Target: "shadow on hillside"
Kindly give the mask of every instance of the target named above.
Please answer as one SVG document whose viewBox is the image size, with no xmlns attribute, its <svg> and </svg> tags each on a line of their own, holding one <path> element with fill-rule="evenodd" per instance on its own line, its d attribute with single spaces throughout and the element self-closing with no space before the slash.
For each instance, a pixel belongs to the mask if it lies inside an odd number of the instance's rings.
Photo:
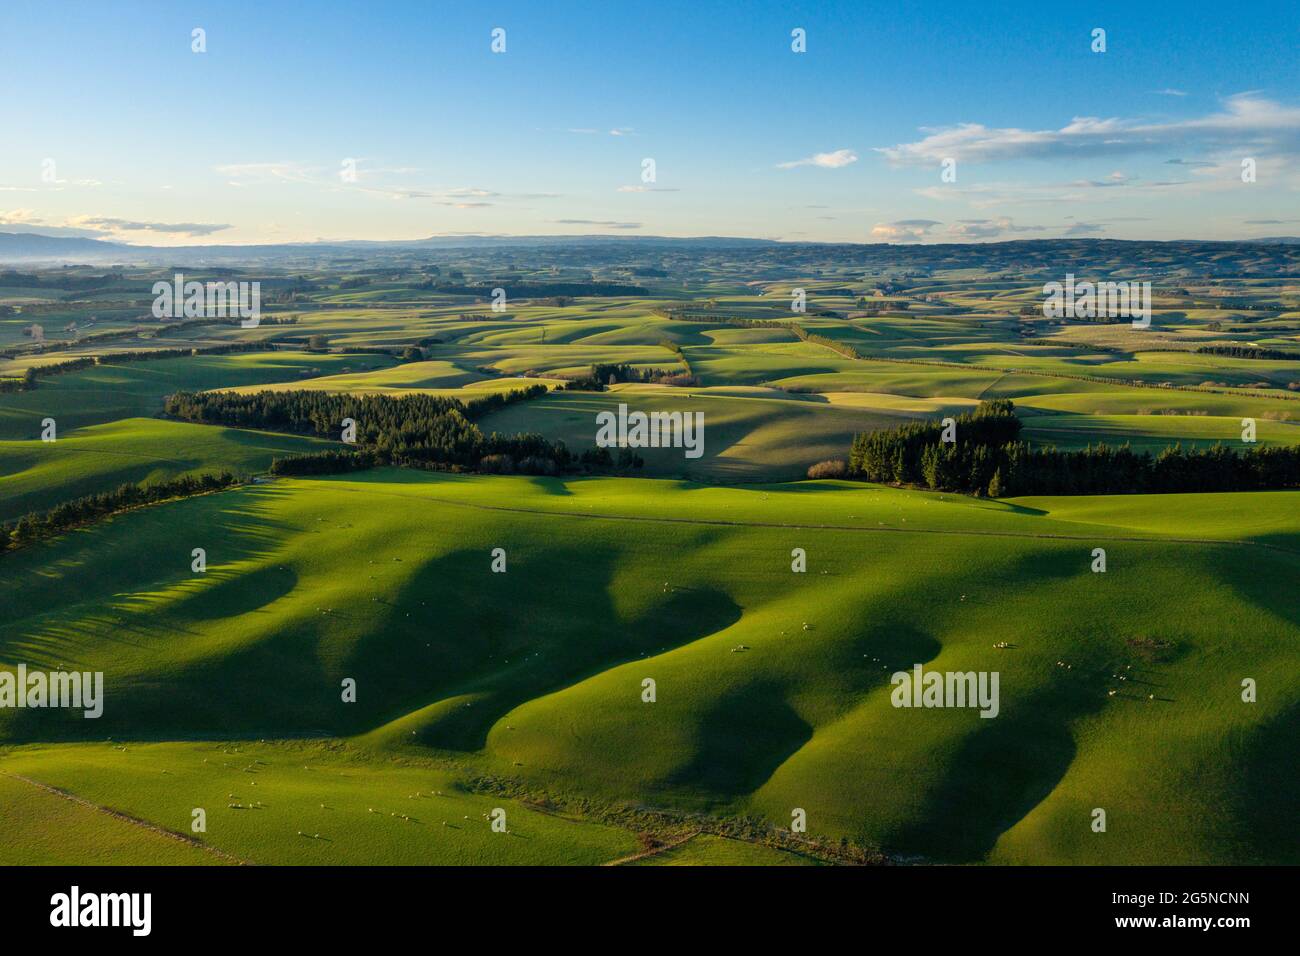
<svg viewBox="0 0 1300 956">
<path fill-rule="evenodd" d="M 1300 745 L 1300 706 L 1292 706 L 1277 718 L 1262 725 L 1249 739 L 1236 765 L 1240 768 L 1235 809 L 1225 808 L 1224 818 L 1247 849 L 1240 860 L 1226 860 L 1222 862 L 1293 866 L 1300 862 L 1300 853 L 1295 838 L 1295 821 L 1300 818 Z"/>
<path fill-rule="evenodd" d="M 812 738 L 812 727 L 798 715 L 785 699 L 785 689 L 775 681 L 758 680 L 730 690 L 713 701 L 696 720 L 698 731 L 693 758 L 663 782 L 666 786 L 687 791 L 701 791 L 727 800 L 754 792 L 788 759 Z"/>
<path fill-rule="evenodd" d="M 978 863 L 987 857 L 1003 832 L 1011 828 L 1055 789 L 1075 758 L 1077 750 L 1070 728 L 1070 722 L 1100 709 L 1105 698 L 1088 693 L 1082 686 L 1058 686 L 1048 693 L 1041 693 L 1014 710 L 990 720 L 975 718 L 977 725 L 947 760 L 943 782 L 923 799 L 914 820 L 886 839 L 887 848 L 947 863 Z"/>
<path fill-rule="evenodd" d="M 742 611 L 726 594 L 710 589 L 672 588 L 643 613 L 629 621 L 612 605 L 609 578 L 595 570 L 618 567 L 619 554 L 605 547 L 563 548 L 551 543 L 544 562 L 519 573 L 477 575 L 475 585 L 448 586 L 465 576 L 465 567 L 486 568 L 482 551 L 452 553 L 425 566 L 400 593 L 395 604 L 405 608 L 424 601 L 437 613 L 414 638 L 399 638 L 400 625 L 373 629 L 353 650 L 358 663 L 364 660 L 372 681 L 379 677 L 386 701 L 379 713 L 369 708 L 365 725 L 352 730 L 374 730 L 441 699 L 468 698 L 458 706 L 430 708 L 427 718 L 408 728 L 402 742 L 460 751 L 476 751 L 485 747 L 488 731 L 504 714 L 530 699 L 568 687 L 617 665 L 697 640 L 737 622 Z"/>
</svg>

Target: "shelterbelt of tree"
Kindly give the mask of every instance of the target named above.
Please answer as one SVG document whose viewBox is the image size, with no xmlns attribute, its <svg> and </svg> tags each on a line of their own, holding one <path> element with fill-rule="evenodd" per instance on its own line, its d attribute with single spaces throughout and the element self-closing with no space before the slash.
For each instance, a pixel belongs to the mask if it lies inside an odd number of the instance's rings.
<svg viewBox="0 0 1300 956">
<path fill-rule="evenodd" d="M 940 421 L 916 422 L 857 436 L 849 453 L 849 472 L 869 480 L 909 484 L 923 484 L 932 489 L 1001 496 L 1021 494 L 1066 494 L 1165 493 L 1199 491 L 1278 490 L 1300 487 L 1300 447 L 1246 447 L 1241 453 L 1218 443 L 1207 449 L 1168 447 L 1157 455 L 1131 450 L 1127 445 L 1112 449 L 1103 443 L 1080 450 L 1062 452 L 1017 441 L 1022 425 L 1010 400 L 983 402 L 974 411 Z"/>
<path fill-rule="evenodd" d="M 413 462 L 445 467 L 478 467 L 486 456 L 509 455 L 522 461 L 535 458 L 553 470 L 569 460 L 567 450 L 536 435 L 487 436 L 469 419 L 516 402 L 525 401 L 547 393 L 547 386 L 538 384 L 506 393 L 489 394 L 466 403 L 449 397 L 415 394 L 397 397 L 304 390 L 287 391 L 175 393 L 166 398 L 164 413 L 187 421 L 323 435 L 333 435 L 370 453 L 371 460 Z M 325 452 L 316 461 L 343 461 L 336 452 Z"/>
</svg>

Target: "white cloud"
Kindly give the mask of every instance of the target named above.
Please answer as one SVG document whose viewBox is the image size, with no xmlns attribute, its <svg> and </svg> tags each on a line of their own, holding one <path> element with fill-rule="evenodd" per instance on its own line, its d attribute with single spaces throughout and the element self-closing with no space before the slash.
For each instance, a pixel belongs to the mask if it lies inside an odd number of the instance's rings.
<svg viewBox="0 0 1300 956">
<path fill-rule="evenodd" d="M 931 200 L 947 202 L 964 202 L 974 209 L 986 209 L 1007 205 L 1075 203 L 1138 198 L 1156 198 L 1175 195 L 1183 197 L 1240 188 L 1240 156 L 1230 156 L 1218 162 L 1167 161 L 1178 167 L 1188 170 L 1193 179 L 1147 179 L 1117 171 L 1097 179 L 1084 179 L 1062 182 L 995 181 L 962 185 L 934 185 L 914 189 L 915 194 Z M 1287 163 L 1280 158 L 1260 158 L 1258 163 L 1262 178 L 1283 180 L 1287 174 Z"/>
<path fill-rule="evenodd" d="M 979 219 L 959 220 L 948 227 L 947 234 L 954 239 L 961 240 L 992 239 L 1006 235 L 1045 231 L 1046 226 L 1016 225 L 1010 217 L 997 217 L 992 219 Z"/>
<path fill-rule="evenodd" d="M 169 223 L 150 221 L 129 220 L 112 217 L 90 216 L 79 216 L 68 221 L 69 225 L 79 228 L 86 228 L 113 233 L 148 232 L 174 235 L 197 236 L 205 236 L 231 228 L 229 224 L 190 223 Z"/>
<path fill-rule="evenodd" d="M 320 170 L 296 162 L 282 161 L 218 165 L 213 168 L 216 172 L 230 179 L 233 185 L 243 185 L 249 182 L 275 182 L 279 181 L 312 182 Z"/>
<path fill-rule="evenodd" d="M 1222 111 L 1198 118 L 1159 123 L 1117 118 L 1076 117 L 1058 130 L 1028 130 L 1017 128 L 990 128 L 978 123 L 964 123 L 932 131 L 920 140 L 875 149 L 896 166 L 938 166 L 944 159 L 953 158 L 961 162 L 975 163 L 1030 158 L 1058 158 L 1068 156 L 1116 155 L 1160 148 L 1189 146 L 1280 149 L 1300 146 L 1300 107 L 1288 106 L 1247 93 L 1227 97 Z"/>
<path fill-rule="evenodd" d="M 173 223 L 133 220 L 111 217 L 83 215 L 59 220 L 48 220 L 37 215 L 30 208 L 0 211 L 0 231 L 35 233 L 52 236 L 94 238 L 119 238 L 122 234 L 139 233 L 186 236 L 205 236 L 230 228 L 228 224 L 190 223 Z"/>
<path fill-rule="evenodd" d="M 830 152 L 824 153 L 818 153 L 803 159 L 777 164 L 777 168 L 787 169 L 805 166 L 814 166 L 831 169 L 844 167 L 858 161 L 858 155 L 849 149 L 841 149 Z"/>
<path fill-rule="evenodd" d="M 642 223 L 604 220 L 576 219 L 556 219 L 549 221 L 557 224 L 593 226 L 612 229 L 637 229 L 642 228 Z"/>
<path fill-rule="evenodd" d="M 890 223 L 877 223 L 872 230 L 872 236 L 885 241 L 898 241 L 902 242 L 919 241 L 927 236 L 930 230 L 941 223 L 937 221 L 925 219 L 897 220 Z"/>
</svg>

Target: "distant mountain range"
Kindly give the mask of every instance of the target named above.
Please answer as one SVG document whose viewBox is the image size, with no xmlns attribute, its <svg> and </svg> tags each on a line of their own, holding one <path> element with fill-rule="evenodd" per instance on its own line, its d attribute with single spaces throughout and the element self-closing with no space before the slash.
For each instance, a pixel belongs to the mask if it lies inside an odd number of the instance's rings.
<svg viewBox="0 0 1300 956">
<path fill-rule="evenodd" d="M 327 255 L 354 256 L 370 251 L 390 251 L 457 248 L 474 249 L 517 246 L 578 246 L 617 243 L 636 243 L 647 249 L 669 247 L 683 249 L 693 247 L 734 248 L 780 245 L 774 240 L 725 237 L 674 238 L 670 237 L 584 235 L 522 236 L 459 235 L 410 240 L 377 241 L 355 240 L 257 245 L 195 245 L 167 247 L 125 244 L 104 240 L 47 236 L 34 233 L 0 233 L 0 263 L 112 263 L 133 264 L 278 259 Z"/>
<path fill-rule="evenodd" d="M 0 233 L 0 264 L 58 264 L 189 265 L 247 263 L 330 258 L 353 259 L 367 255 L 454 249 L 478 250 L 519 247 L 579 248 L 600 246 L 651 252 L 688 252 L 694 249 L 734 250 L 806 247 L 925 249 L 934 252 L 940 249 L 1004 247 L 1061 243 L 1125 244 L 1125 240 L 1020 240 L 1014 243 L 976 243 L 891 246 L 883 243 L 858 244 L 793 242 L 739 237 L 696 237 L 684 238 L 645 236 L 569 235 L 510 236 L 473 235 L 442 236 L 411 240 L 375 241 L 358 240 L 257 245 L 195 245 L 166 247 L 124 244 L 105 240 L 48 236 L 34 233 Z M 1284 236 L 1222 242 L 1229 245 L 1300 245 L 1300 237 Z"/>
</svg>

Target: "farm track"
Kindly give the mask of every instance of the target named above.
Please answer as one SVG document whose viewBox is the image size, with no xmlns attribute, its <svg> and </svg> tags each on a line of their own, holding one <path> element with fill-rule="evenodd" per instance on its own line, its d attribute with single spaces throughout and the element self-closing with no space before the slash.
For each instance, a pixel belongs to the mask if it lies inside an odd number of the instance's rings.
<svg viewBox="0 0 1300 956">
<path fill-rule="evenodd" d="M 601 864 L 608 867 L 624 865 L 650 858 L 681 847 L 699 835 L 703 831 L 693 831 L 674 841 L 668 842 L 655 847 Z"/>
<path fill-rule="evenodd" d="M 1003 373 L 983 388 L 976 397 L 977 401 L 982 401 L 989 390 L 995 387 L 1005 379 L 1009 373 Z"/>
</svg>

